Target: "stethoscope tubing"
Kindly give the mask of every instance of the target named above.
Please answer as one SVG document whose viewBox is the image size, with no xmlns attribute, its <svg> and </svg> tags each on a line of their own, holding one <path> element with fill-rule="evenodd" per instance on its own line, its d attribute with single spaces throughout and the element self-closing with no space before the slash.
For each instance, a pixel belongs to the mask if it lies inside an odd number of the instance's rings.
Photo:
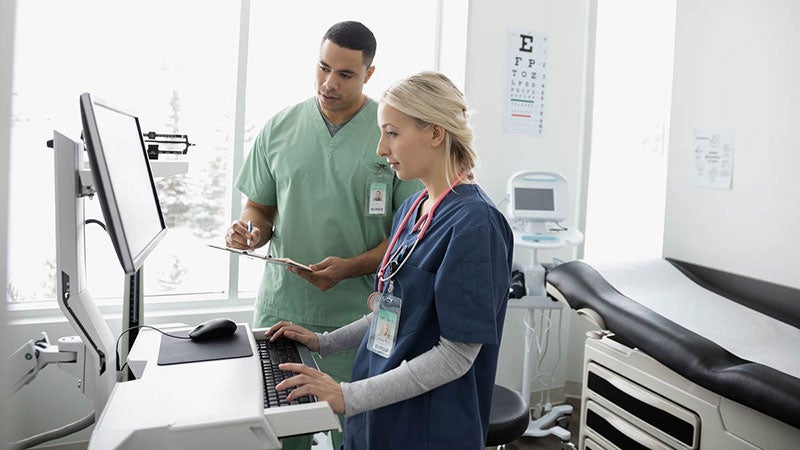
<svg viewBox="0 0 800 450">
<path fill-rule="evenodd" d="M 411 255 L 419 242 L 424 236 L 427 230 L 433 221 L 433 216 L 439 205 L 461 180 L 467 172 L 464 172 L 451 184 L 447 192 L 438 199 L 432 206 L 429 211 L 422 215 L 412 228 L 412 232 L 420 231 L 409 251 L 403 258 L 398 267 L 394 270 L 386 277 L 383 276 L 389 264 L 389 260 L 392 254 L 393 250 L 409 219 L 415 212 L 423 200 L 428 194 L 428 188 L 422 191 L 406 214 L 389 245 L 377 274 L 378 278 L 378 292 L 383 292 L 383 286 L 384 282 L 392 280 L 400 270 Z"/>
</svg>

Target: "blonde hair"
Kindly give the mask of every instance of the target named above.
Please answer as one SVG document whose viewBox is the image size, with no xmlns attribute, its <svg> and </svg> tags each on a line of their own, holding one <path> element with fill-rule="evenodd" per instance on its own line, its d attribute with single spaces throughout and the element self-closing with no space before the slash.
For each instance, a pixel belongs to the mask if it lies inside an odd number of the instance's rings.
<svg viewBox="0 0 800 450">
<path fill-rule="evenodd" d="M 462 181 L 474 181 L 473 170 L 477 157 L 473 147 L 473 133 L 468 121 L 467 106 L 462 93 L 446 76 L 438 72 L 425 71 L 410 76 L 397 82 L 386 90 L 381 101 L 416 120 L 421 129 L 433 124 L 442 127 L 445 131 L 444 147 L 445 151 L 445 172 L 449 183 L 452 166 L 457 174 L 466 173 Z"/>
</svg>

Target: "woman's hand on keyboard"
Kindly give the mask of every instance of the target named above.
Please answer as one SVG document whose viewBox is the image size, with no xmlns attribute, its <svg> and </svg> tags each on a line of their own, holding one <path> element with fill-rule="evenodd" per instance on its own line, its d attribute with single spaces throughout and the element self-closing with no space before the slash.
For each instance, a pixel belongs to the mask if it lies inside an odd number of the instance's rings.
<svg viewBox="0 0 800 450">
<path fill-rule="evenodd" d="M 303 327 L 287 321 L 282 321 L 270 327 L 265 333 L 265 336 L 269 338 L 271 342 L 282 336 L 294 340 L 304 345 L 310 350 L 318 353 L 320 348 L 317 334 Z"/>
<path fill-rule="evenodd" d="M 297 398 L 307 395 L 316 396 L 318 401 L 326 401 L 334 412 L 338 414 L 345 414 L 345 404 L 342 389 L 340 384 L 327 374 L 309 367 L 303 364 L 291 363 L 284 363 L 279 366 L 281 370 L 294 372 L 297 374 L 284 380 L 276 386 L 276 390 L 282 390 L 296 387 L 287 396 L 286 401 L 290 402 Z"/>
</svg>

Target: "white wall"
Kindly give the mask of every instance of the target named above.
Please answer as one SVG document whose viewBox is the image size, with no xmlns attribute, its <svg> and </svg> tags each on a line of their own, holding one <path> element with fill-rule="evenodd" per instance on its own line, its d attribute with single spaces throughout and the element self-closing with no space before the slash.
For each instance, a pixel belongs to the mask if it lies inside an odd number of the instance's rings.
<svg viewBox="0 0 800 450">
<path fill-rule="evenodd" d="M 467 50 L 466 98 L 474 112 L 472 119 L 480 162 L 476 178 L 497 205 L 505 196 L 507 179 L 516 171 L 523 169 L 547 169 L 559 171 L 569 180 L 574 214 L 565 224 L 571 225 L 581 222 L 581 203 L 579 195 L 582 189 L 585 137 L 588 36 L 590 27 L 590 0 L 549 1 L 545 0 L 506 0 L 486 1 L 474 0 L 470 2 Z M 544 132 L 540 137 L 503 133 L 502 117 L 506 84 L 507 34 L 509 28 L 547 34 L 549 39 Z M 508 310 L 498 372 L 498 383 L 518 389 L 521 385 L 523 329 L 520 310 Z M 565 375 L 566 360 L 582 359 L 582 334 L 578 332 L 577 343 L 572 339 L 563 356 L 556 384 L 561 385 L 565 379 L 580 380 L 580 372 L 575 366 Z M 515 250 L 515 260 L 529 262 L 529 250 Z M 557 253 L 562 258 L 574 257 L 573 251 Z M 541 258 L 547 260 L 554 254 L 542 251 Z M 570 327 L 568 320 L 563 331 L 568 334 Z"/>
<path fill-rule="evenodd" d="M 7 253 L 8 217 L 8 190 L 9 154 L 7 150 L 10 140 L 10 101 L 11 93 L 15 12 L 16 4 L 15 0 L 0 2 L 0 287 L 3 293 L 0 297 L 0 358 L 5 358 L 11 351 L 6 334 L 6 319 Z M 3 400 L 0 404 L 0 445 L 5 447 L 7 432 L 9 410 L 5 392 L 6 380 L 5 372 L 7 367 L 4 360 L 0 360 L 0 396 Z"/>
<path fill-rule="evenodd" d="M 797 183 L 800 160 L 797 131 L 800 120 L 800 53 L 797 48 L 800 41 L 800 2 L 789 0 L 758 2 L 747 0 L 678 0 L 675 63 L 667 187 L 664 255 L 723 270 L 800 288 L 800 188 Z M 735 134 L 732 190 L 720 190 L 692 187 L 690 178 L 693 159 L 693 128 L 733 130 Z"/>
</svg>

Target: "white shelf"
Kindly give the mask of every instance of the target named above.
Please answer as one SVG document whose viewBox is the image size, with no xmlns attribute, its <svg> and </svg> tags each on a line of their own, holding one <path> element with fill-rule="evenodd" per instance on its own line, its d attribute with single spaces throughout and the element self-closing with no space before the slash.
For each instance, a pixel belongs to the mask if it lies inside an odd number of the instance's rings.
<svg viewBox="0 0 800 450">
<path fill-rule="evenodd" d="M 583 234 L 578 230 L 574 228 L 570 228 L 562 230 L 552 231 L 545 233 L 533 233 L 514 230 L 514 242 L 517 246 L 539 250 L 552 249 L 557 249 L 566 246 L 571 246 L 578 245 L 583 242 Z"/>
</svg>

